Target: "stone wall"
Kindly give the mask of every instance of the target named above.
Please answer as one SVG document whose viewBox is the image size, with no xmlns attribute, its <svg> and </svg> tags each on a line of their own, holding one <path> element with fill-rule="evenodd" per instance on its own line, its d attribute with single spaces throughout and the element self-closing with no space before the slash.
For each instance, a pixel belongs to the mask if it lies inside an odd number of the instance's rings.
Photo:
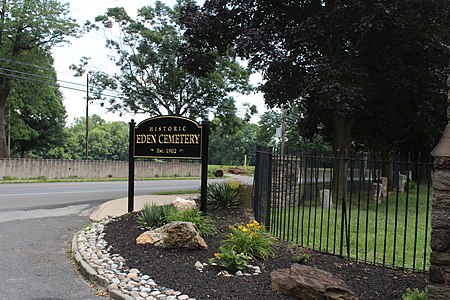
<svg viewBox="0 0 450 300">
<path fill-rule="evenodd" d="M 435 157 L 434 167 L 435 169 L 433 181 L 434 192 L 433 193 L 432 212 L 431 253 L 429 277 L 430 282 L 428 299 L 434 300 L 438 299 L 446 300 L 450 299 L 450 76 L 448 82 L 449 87 L 448 100 L 449 104 L 448 113 L 449 124 L 447 125 L 439 143 L 431 154 Z"/>
<path fill-rule="evenodd" d="M 50 159 L 46 160 L 34 159 L 4 159 L 0 161 L 0 180 L 6 177 L 21 179 L 44 177 L 48 179 L 67 178 L 128 178 L 128 161 L 63 160 L 56 160 Z M 173 160 L 165 162 L 145 161 L 135 161 L 135 178 L 174 177 L 200 177 L 201 171 L 201 162 L 190 162 Z"/>
</svg>

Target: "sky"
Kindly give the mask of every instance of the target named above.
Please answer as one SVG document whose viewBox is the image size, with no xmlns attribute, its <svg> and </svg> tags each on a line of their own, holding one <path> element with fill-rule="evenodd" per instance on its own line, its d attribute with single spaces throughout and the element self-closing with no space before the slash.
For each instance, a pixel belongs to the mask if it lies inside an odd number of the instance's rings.
<svg viewBox="0 0 450 300">
<path fill-rule="evenodd" d="M 114 65 L 108 58 L 108 54 L 112 54 L 105 46 L 105 39 L 101 32 L 92 31 L 79 38 L 69 38 L 70 45 L 54 48 L 53 53 L 55 61 L 55 67 L 60 85 L 69 88 L 62 88 L 67 115 L 67 125 L 72 124 L 75 118 L 84 117 L 86 113 L 86 77 L 74 77 L 74 72 L 69 69 L 69 66 L 73 64 L 77 65 L 81 57 L 90 57 L 88 70 L 100 70 L 108 73 L 112 73 L 114 69 Z M 129 15 L 134 16 L 139 8 L 148 5 L 154 5 L 154 0 L 66 0 L 70 5 L 70 16 L 76 19 L 81 26 L 88 20 L 93 21 L 96 16 L 105 12 L 108 7 L 124 7 Z M 128 122 L 132 119 L 139 122 L 151 116 L 141 114 L 137 115 L 125 114 L 121 116 L 117 113 L 108 112 L 105 108 L 94 102 L 89 105 L 89 115 L 97 114 L 107 121 L 121 121 Z M 242 103 L 246 102 L 257 105 L 258 109 L 258 114 L 252 118 L 252 122 L 257 122 L 260 116 L 265 110 L 263 98 L 261 93 L 236 96 L 239 116 L 243 116 Z M 260 75 L 256 74 L 251 77 L 251 82 L 256 85 L 260 79 Z M 163 2 L 172 7 L 175 4 L 176 0 L 163 0 Z M 202 4 L 202 0 L 196 2 Z"/>
</svg>

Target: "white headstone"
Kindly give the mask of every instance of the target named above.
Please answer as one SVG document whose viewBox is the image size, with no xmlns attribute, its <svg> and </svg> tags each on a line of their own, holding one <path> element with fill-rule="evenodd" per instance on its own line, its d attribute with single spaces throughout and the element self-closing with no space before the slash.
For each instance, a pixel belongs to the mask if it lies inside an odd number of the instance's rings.
<svg viewBox="0 0 450 300">
<path fill-rule="evenodd" d="M 332 195 L 329 189 L 324 189 L 319 191 L 320 196 L 320 200 L 323 207 L 326 208 L 332 208 Z"/>
<path fill-rule="evenodd" d="M 400 192 L 404 192 L 405 190 L 406 183 L 407 181 L 407 177 L 408 179 L 407 175 L 406 175 L 399 173 L 398 176 L 399 176 L 398 181 L 398 189 Z"/>
</svg>

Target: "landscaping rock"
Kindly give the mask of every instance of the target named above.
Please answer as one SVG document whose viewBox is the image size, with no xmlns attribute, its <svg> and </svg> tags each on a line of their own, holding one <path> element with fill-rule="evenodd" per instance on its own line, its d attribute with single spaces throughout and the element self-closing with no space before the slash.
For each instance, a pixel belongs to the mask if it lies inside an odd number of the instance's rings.
<svg viewBox="0 0 450 300">
<path fill-rule="evenodd" d="M 190 200 L 179 197 L 177 197 L 174 201 L 173 199 L 172 205 L 174 205 L 177 210 L 183 210 L 192 209 L 197 207 L 196 203 L 194 200 Z"/>
<path fill-rule="evenodd" d="M 195 227 L 192 222 L 186 222 L 176 221 L 167 224 L 161 227 L 151 231 L 147 231 L 140 235 L 136 240 L 136 244 L 152 244 L 155 246 L 165 248 L 177 248 L 200 249 L 207 249 L 208 246 Z"/>
<path fill-rule="evenodd" d="M 294 295 L 297 299 L 306 300 L 312 299 L 321 300 L 331 300 L 335 299 L 346 300 L 355 300 L 359 298 L 356 295 L 347 285 L 344 281 L 333 277 L 331 273 L 308 266 L 298 264 L 294 264 L 289 268 L 281 269 L 271 272 L 270 276 L 271 280 L 271 288 L 277 292 L 288 295 Z"/>
</svg>

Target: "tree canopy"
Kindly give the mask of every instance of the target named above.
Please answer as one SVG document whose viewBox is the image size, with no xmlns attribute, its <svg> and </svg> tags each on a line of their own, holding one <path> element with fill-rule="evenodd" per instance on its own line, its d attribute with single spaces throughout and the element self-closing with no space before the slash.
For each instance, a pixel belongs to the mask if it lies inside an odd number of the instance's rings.
<svg viewBox="0 0 450 300">
<path fill-rule="evenodd" d="M 319 130 L 332 142 L 334 150 L 349 151 L 356 137 L 359 144 L 373 148 L 381 143 L 389 149 L 398 148 L 400 143 L 417 134 L 430 135 L 430 130 L 422 130 L 427 127 L 436 129 L 432 122 L 443 128 L 445 110 L 439 111 L 445 98 L 438 95 L 444 84 L 449 50 L 449 14 L 450 0 L 436 1 L 415 0 L 411 1 L 331 1 L 324 0 L 282 1 L 206 0 L 202 8 L 189 3 L 183 10 L 181 21 L 186 27 L 185 35 L 189 42 L 189 51 L 184 62 L 191 71 L 198 74 L 207 74 L 214 70 L 215 65 L 208 60 L 211 51 L 225 52 L 232 47 L 240 57 L 248 59 L 250 66 L 262 72 L 264 82 L 259 88 L 263 91 L 266 103 L 271 106 L 300 108 L 299 122 L 304 135 L 314 136 Z"/>
<path fill-rule="evenodd" d="M 28 80 L 23 80 L 20 72 L 33 73 L 37 69 L 29 65 L 37 61 L 43 61 L 38 57 L 48 55 L 51 47 L 64 42 L 67 36 L 73 36 L 77 34 L 77 25 L 74 20 L 68 17 L 68 5 L 56 0 L 1 0 L 0 5 L 0 54 L 2 58 L 0 64 L 0 158 L 7 158 L 5 126 L 5 108 L 8 103 L 13 109 L 16 105 L 10 102 L 14 94 L 15 101 L 23 101 L 22 109 L 29 108 L 28 115 L 37 116 L 31 112 L 33 103 L 17 97 L 25 94 L 30 95 L 34 93 L 41 95 L 45 94 L 46 102 L 51 98 L 56 99 L 58 92 L 52 91 L 45 92 L 40 88 L 47 89 L 41 85 L 30 85 Z M 55 113 L 60 119 L 61 107 L 55 105 Z M 24 122 L 30 124 L 27 120 L 21 120 Z"/>
<path fill-rule="evenodd" d="M 138 16 L 134 19 L 129 16 L 123 8 L 111 8 L 103 15 L 97 17 L 94 24 L 88 23 L 87 27 L 91 29 L 102 27 L 119 33 L 120 38 L 113 37 L 107 39 L 106 46 L 115 52 L 113 59 L 118 69 L 116 74 L 111 75 L 100 72 L 92 72 L 92 84 L 93 98 L 110 104 L 109 109 L 117 111 L 125 111 L 135 113 L 146 113 L 152 116 L 165 114 L 174 115 L 181 115 L 193 118 L 206 117 L 210 111 L 218 114 L 225 113 L 234 106 L 234 99 L 228 95 L 232 91 L 248 92 L 251 88 L 248 83 L 249 72 L 241 67 L 230 52 L 222 56 L 215 55 L 216 69 L 205 77 L 200 78 L 187 71 L 181 64 L 185 46 L 185 40 L 178 20 L 181 5 L 192 1 L 178 1 L 174 8 L 170 8 L 157 0 L 155 5 L 142 7 L 138 12 Z"/>
</svg>

